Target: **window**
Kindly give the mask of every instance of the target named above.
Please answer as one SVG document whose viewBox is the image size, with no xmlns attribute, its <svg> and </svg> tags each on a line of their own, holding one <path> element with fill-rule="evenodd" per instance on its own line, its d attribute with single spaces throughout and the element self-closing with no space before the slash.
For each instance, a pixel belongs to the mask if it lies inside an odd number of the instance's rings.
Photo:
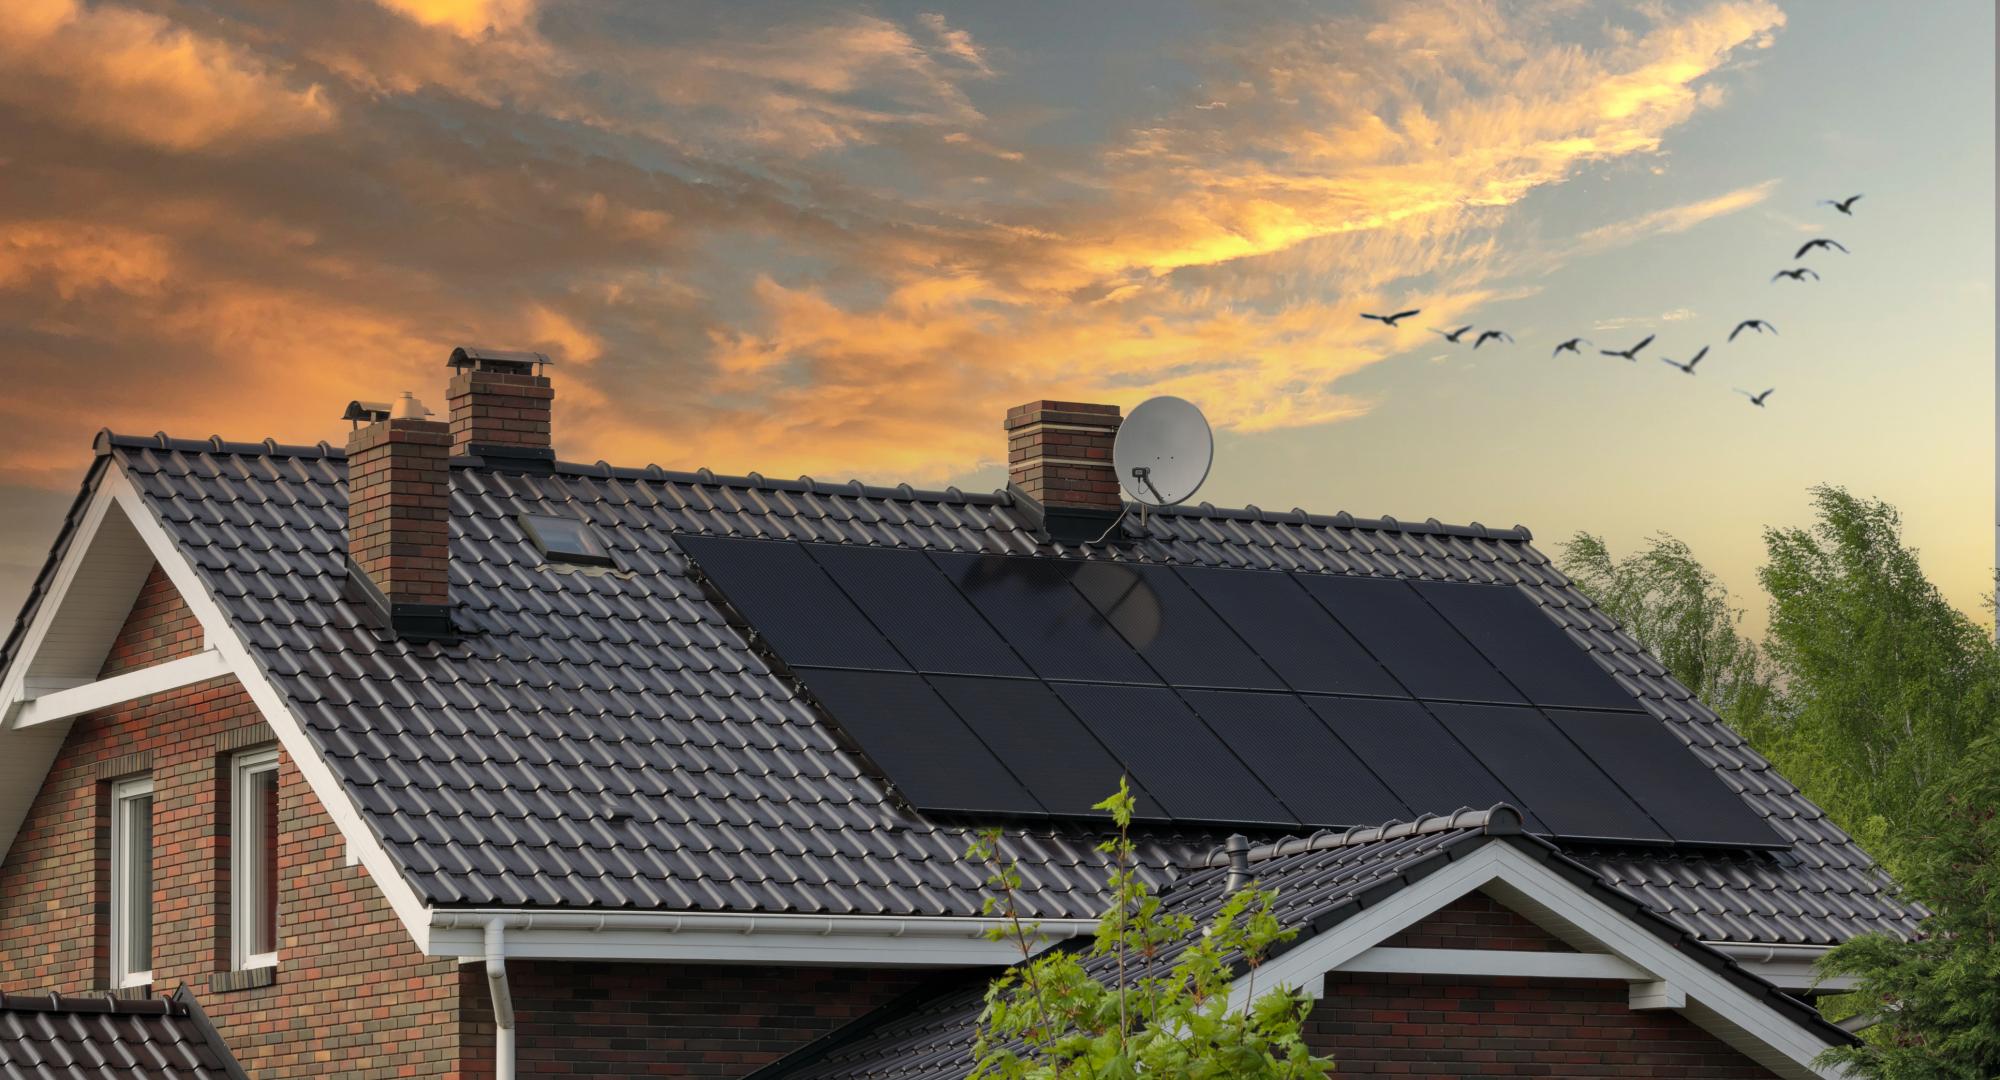
<svg viewBox="0 0 2000 1080">
<path fill-rule="evenodd" d="M 278 822 L 277 750 L 270 748 L 238 753 L 232 761 L 231 852 L 231 966 L 238 971 L 275 965 L 277 948 Z"/>
<path fill-rule="evenodd" d="M 614 561 L 594 530 L 584 522 L 570 517 L 522 514 L 520 520 L 526 532 L 548 560 L 581 565 L 614 566 Z"/>
<path fill-rule="evenodd" d="M 116 987 L 144 986 L 152 981 L 152 880 L 153 831 L 152 826 L 153 783 L 149 776 L 113 783 L 111 790 L 110 836 L 111 858 L 111 983 Z"/>
</svg>

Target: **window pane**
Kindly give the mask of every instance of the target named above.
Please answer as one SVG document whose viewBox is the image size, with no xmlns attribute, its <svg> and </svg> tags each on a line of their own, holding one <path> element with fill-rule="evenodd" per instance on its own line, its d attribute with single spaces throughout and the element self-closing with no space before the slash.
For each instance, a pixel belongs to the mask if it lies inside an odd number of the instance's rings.
<svg viewBox="0 0 2000 1080">
<path fill-rule="evenodd" d="M 136 795 L 122 801 L 126 877 L 124 882 L 125 942 L 124 973 L 142 972 L 151 970 L 152 884 L 151 864 L 152 848 L 152 795 Z"/>
<path fill-rule="evenodd" d="M 250 776 L 249 788 L 258 823 L 257 845 L 251 849 L 258 864 L 255 869 L 257 886 L 254 891 L 251 918 L 246 921 L 250 938 L 245 951 L 254 954 L 275 952 L 276 946 L 278 800 L 276 769 L 266 769 Z"/>
</svg>

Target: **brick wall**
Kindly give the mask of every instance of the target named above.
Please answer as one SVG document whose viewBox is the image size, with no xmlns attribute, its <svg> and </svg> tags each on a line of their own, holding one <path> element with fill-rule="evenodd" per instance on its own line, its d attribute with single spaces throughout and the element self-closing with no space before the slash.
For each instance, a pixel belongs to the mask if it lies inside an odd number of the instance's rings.
<svg viewBox="0 0 2000 1080">
<path fill-rule="evenodd" d="M 844 968 L 630 963 L 510 962 L 508 969 L 517 1027 L 517 1065 L 520 1076 L 604 1076 L 741 1077 L 914 988 L 928 976 L 921 972 Z M 481 967 L 467 966 L 464 1018 L 466 1077 L 491 1077 L 493 1044 L 490 1003 Z"/>
<path fill-rule="evenodd" d="M 1385 947 L 1573 952 L 1577 951 L 1518 913 L 1477 892 L 1458 898 L 1432 914 L 1380 943 Z"/>
<path fill-rule="evenodd" d="M 330 1075 L 361 1077 L 456 1075 L 459 965 L 422 957 L 363 868 L 347 866 L 336 829 L 288 757 L 279 758 L 279 961 L 271 985 L 229 991 L 211 985 L 211 977 L 227 970 L 228 761 L 233 751 L 270 741 L 254 704 L 232 678 L 221 678 L 77 718 L 0 871 L 0 989 L 81 991 L 104 986 L 108 974 L 107 912 L 109 865 L 105 828 L 109 780 L 148 771 L 155 781 L 154 992 L 187 982 L 249 1073 L 264 1079 Z M 170 658 L 190 649 L 185 609 L 157 570 L 144 589 L 106 666 L 107 673 Z"/>
<path fill-rule="evenodd" d="M 203 647 L 203 634 L 197 619 L 168 579 L 163 569 L 156 564 L 151 570 L 102 667 L 100 678 L 199 653 Z"/>
</svg>

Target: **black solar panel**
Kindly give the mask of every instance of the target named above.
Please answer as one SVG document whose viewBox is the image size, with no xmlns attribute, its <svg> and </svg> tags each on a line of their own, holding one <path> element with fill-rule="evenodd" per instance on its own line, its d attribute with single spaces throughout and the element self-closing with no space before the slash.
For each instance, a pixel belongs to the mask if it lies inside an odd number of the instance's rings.
<svg viewBox="0 0 2000 1080">
<path fill-rule="evenodd" d="M 1004 764 L 1008 766 L 1048 812 L 1058 815 L 1084 816 L 1094 813 L 1092 806 L 1116 791 L 1124 767 L 1087 728 L 1083 727 L 1046 683 L 1033 679 L 1004 679 L 932 676 L 927 680 Z M 1160 805 L 1135 779 L 1132 783 L 1142 817 L 1165 818 Z"/>
<path fill-rule="evenodd" d="M 912 671 L 855 605 L 813 561 L 800 545 L 788 542 L 682 535 L 675 537 L 680 546 L 725 593 L 730 602 L 788 665 Z"/>
<path fill-rule="evenodd" d="M 1012 814 L 1038 814 L 1043 808 L 919 675 L 902 673 L 794 668 L 806 686 L 912 804 L 930 809 Z"/>
<path fill-rule="evenodd" d="M 1181 567 L 1174 570 L 1287 685 L 1302 692 L 1408 696 L 1388 674 L 1294 579 L 1303 575 L 1209 568 Z"/>
<path fill-rule="evenodd" d="M 919 551 L 829 544 L 807 544 L 806 549 L 919 672 L 1026 677 L 1032 674 L 1023 662 L 934 564 Z"/>
<path fill-rule="evenodd" d="M 1111 749 L 1172 818 L 1185 821 L 1298 824 L 1220 740 L 1168 688 L 1082 684 L 1058 684 L 1055 688 L 1076 715 Z"/>
<path fill-rule="evenodd" d="M 1557 834 L 1568 837 L 1650 842 L 1667 842 L 1668 834 L 1628 797 L 1543 714 L 1532 708 L 1433 703 L 1429 707 L 1450 731 Z"/>
<path fill-rule="evenodd" d="M 1304 824 L 1319 827 L 1341 827 L 1410 819 L 1411 812 L 1327 726 L 1293 694 L 1198 690 L 1183 692 L 1184 699 Z"/>
<path fill-rule="evenodd" d="M 1572 640 L 1525 592 L 1515 586 L 1419 581 L 1411 585 L 1533 703 L 1548 706 L 1639 710 L 1637 700 Z"/>
<path fill-rule="evenodd" d="M 1071 582 L 1165 681 L 1176 686 L 1282 689 L 1286 686 L 1170 567 L 1100 562 L 1080 565 Z"/>
<path fill-rule="evenodd" d="M 1051 679 L 1153 684 L 1161 681 L 1096 609 L 1069 583 L 1079 565 L 1077 561 L 932 552 L 929 557 L 956 583 L 959 589 L 1042 678 Z"/>
<path fill-rule="evenodd" d="M 1527 801 L 1509 790 L 1469 752 L 1418 702 L 1379 699 L 1307 696 L 1302 699 L 1415 814 L 1447 814 L 1463 808 L 1483 809 L 1504 801 L 1522 810 L 1532 831 L 1548 831 Z"/>
<path fill-rule="evenodd" d="M 1398 579 L 1327 575 L 1300 575 L 1300 581 L 1367 650 L 1416 697 L 1426 699 L 1516 703 L 1523 700 L 1472 646 L 1406 582 Z"/>
<path fill-rule="evenodd" d="M 1738 847 L 1775 847 L 1788 846 L 1754 810 L 1658 720 L 1649 715 L 1600 712 L 1551 712 L 1547 715 L 1677 842 Z"/>
</svg>

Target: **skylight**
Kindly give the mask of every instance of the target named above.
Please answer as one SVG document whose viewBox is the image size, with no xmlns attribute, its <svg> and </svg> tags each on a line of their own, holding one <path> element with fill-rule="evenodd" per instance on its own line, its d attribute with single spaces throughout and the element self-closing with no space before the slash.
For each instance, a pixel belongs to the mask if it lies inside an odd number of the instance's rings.
<svg viewBox="0 0 2000 1080">
<path fill-rule="evenodd" d="M 562 516 L 522 514 L 520 520 L 529 537 L 548 561 L 589 566 L 615 566 L 607 549 L 593 528 L 578 519 Z"/>
</svg>

